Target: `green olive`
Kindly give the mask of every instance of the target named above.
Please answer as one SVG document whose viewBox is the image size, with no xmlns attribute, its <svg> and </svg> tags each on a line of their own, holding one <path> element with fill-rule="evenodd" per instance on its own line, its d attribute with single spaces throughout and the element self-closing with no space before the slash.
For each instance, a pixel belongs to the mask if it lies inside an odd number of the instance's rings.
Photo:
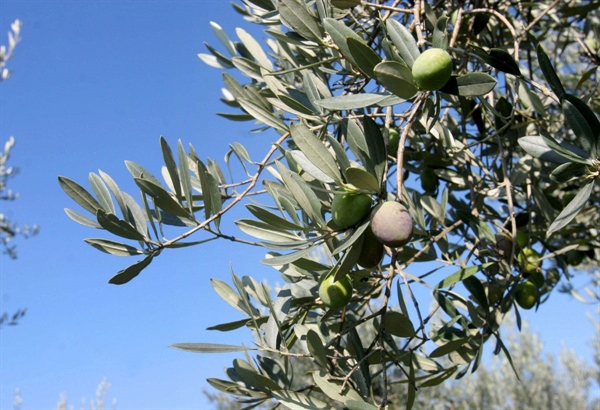
<svg viewBox="0 0 600 410">
<path fill-rule="evenodd" d="M 318 291 L 319 296 L 325 305 L 332 309 L 337 310 L 347 305 L 351 301 L 353 288 L 352 281 L 348 274 L 337 281 L 334 281 L 335 273 L 331 272 L 320 283 Z"/>
<path fill-rule="evenodd" d="M 518 261 L 521 268 L 522 273 L 526 276 L 531 274 L 537 271 L 541 263 L 540 260 L 541 255 L 535 250 L 527 247 L 520 252 L 518 256 Z"/>
<path fill-rule="evenodd" d="M 527 309 L 531 309 L 536 304 L 538 300 L 539 292 L 537 286 L 532 282 L 527 280 L 518 284 L 515 290 L 515 297 L 516 301 L 522 308 Z"/>
<path fill-rule="evenodd" d="M 432 48 L 425 51 L 413 62 L 412 73 L 415 84 L 421 89 L 430 91 L 439 90 L 447 83 L 451 76 L 452 72 L 452 60 L 450 56 L 446 51 L 439 48 Z"/>
<path fill-rule="evenodd" d="M 369 194 L 349 192 L 348 193 L 336 194 L 333 199 L 331 209 L 333 221 L 338 228 L 343 229 L 356 225 L 358 223 L 368 214 L 372 204 L 372 198 Z"/>
</svg>

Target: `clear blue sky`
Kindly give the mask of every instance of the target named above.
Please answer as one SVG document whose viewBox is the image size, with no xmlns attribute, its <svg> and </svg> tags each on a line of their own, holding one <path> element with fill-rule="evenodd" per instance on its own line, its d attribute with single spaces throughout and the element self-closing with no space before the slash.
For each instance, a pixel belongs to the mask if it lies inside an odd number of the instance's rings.
<svg viewBox="0 0 600 410">
<path fill-rule="evenodd" d="M 37 223 L 42 227 L 38 237 L 18 241 L 19 259 L 14 261 L 1 257 L 1 312 L 28 307 L 28 313 L 18 326 L 0 330 L 0 410 L 11 409 L 15 387 L 20 387 L 25 410 L 54 408 L 61 392 L 67 392 L 71 403 L 78 407 L 82 397 L 92 398 L 99 381 L 106 376 L 112 385 L 107 399 L 118 398 L 118 409 L 210 409 L 202 393 L 206 377 L 224 377 L 222 369 L 230 364 L 235 355 L 196 355 L 167 348 L 177 342 L 208 341 L 237 344 L 251 342 L 246 332 L 218 333 L 204 330 L 209 326 L 241 317 L 214 293 L 208 278 L 215 277 L 229 281 L 230 263 L 237 274 L 279 281 L 277 272 L 258 263 L 265 251 L 219 241 L 191 249 L 166 252 L 135 280 L 124 286 L 107 285 L 108 278 L 134 260 L 99 253 L 81 240 L 102 234 L 70 222 L 62 208 L 77 206 L 58 188 L 57 175 L 65 175 L 87 186 L 87 174 L 101 169 L 111 175 L 123 189 L 134 188 L 122 161 L 133 159 L 158 175 L 162 162 L 157 138 L 163 134 L 173 146 L 178 139 L 192 143 L 201 156 L 221 161 L 230 142 L 239 141 L 258 157 L 268 143 L 268 135 L 250 135 L 251 123 L 231 123 L 214 115 L 228 108 L 218 101 L 222 84 L 220 71 L 204 65 L 196 55 L 205 51 L 203 41 L 219 45 L 208 23 L 215 20 L 232 35 L 235 26 L 249 27 L 226 1 L 0 1 L 0 32 L 5 45 L 5 34 L 15 17 L 23 20 L 22 41 L 9 65 L 14 75 L 0 86 L 0 141 L 13 134 L 17 141 L 11 164 L 21 167 L 21 174 L 9 184 L 22 195 L 16 203 L 2 203 L 3 211 L 22 223 Z M 533 329 L 539 331 L 549 353 L 558 353 L 563 343 L 590 359 L 593 329 L 585 314 L 593 309 L 558 293 L 537 313 L 527 313 Z"/>
</svg>

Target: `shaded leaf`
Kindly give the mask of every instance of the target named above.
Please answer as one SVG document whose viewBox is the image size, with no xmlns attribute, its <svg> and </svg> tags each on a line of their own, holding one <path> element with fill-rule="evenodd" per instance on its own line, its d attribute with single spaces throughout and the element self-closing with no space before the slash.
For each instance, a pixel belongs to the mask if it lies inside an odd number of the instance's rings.
<svg viewBox="0 0 600 410">
<path fill-rule="evenodd" d="M 400 63 L 393 61 L 385 61 L 375 66 L 373 74 L 378 82 L 391 92 L 403 99 L 410 99 L 418 92 L 417 88 L 414 84 L 411 71 L 408 67 Z"/>
<path fill-rule="evenodd" d="M 483 264 L 460 269 L 454 273 L 448 276 L 437 284 L 435 289 L 438 289 L 450 286 L 461 281 L 494 264 L 493 262 L 488 262 Z"/>
<path fill-rule="evenodd" d="M 190 215 L 188 211 L 161 186 L 156 184 L 149 180 L 142 178 L 134 178 L 134 181 L 143 192 L 153 198 L 155 204 L 165 211 L 177 216 L 189 218 Z"/>
<path fill-rule="evenodd" d="M 119 219 L 116 215 L 107 213 L 101 209 L 97 209 L 96 215 L 98 222 L 102 228 L 115 235 L 128 239 L 144 241 L 146 238 L 136 228 L 126 221 Z"/>
<path fill-rule="evenodd" d="M 357 67 L 357 65 L 348 46 L 348 38 L 352 38 L 359 42 L 363 40 L 355 31 L 345 25 L 344 22 L 330 18 L 325 18 L 323 21 L 323 26 L 331 38 L 338 48 L 343 57 Z"/>
<path fill-rule="evenodd" d="M 415 337 L 416 335 L 413 324 L 408 317 L 403 314 L 399 312 L 392 311 L 388 311 L 385 315 L 384 322 L 384 326 L 386 331 L 391 334 L 395 336 L 402 337 Z"/>
<path fill-rule="evenodd" d="M 565 92 L 564 88 L 554 69 L 550 60 L 541 45 L 542 44 L 538 44 L 536 49 L 537 53 L 538 61 L 539 65 L 546 80 L 557 97 L 561 98 Z"/>
<path fill-rule="evenodd" d="M 361 39 L 361 41 L 353 37 L 349 37 L 347 40 L 347 45 L 351 55 L 355 62 L 357 68 L 369 77 L 373 77 L 373 71 L 375 66 L 381 62 L 381 59 L 377 53 Z"/>
<path fill-rule="evenodd" d="M 510 54 L 503 49 L 493 48 L 486 52 L 483 48 L 477 46 L 471 45 L 475 53 L 483 59 L 486 63 L 500 71 L 502 71 L 520 77 L 522 76 L 518 65 Z"/>
<path fill-rule="evenodd" d="M 548 229 L 545 237 L 548 237 L 565 226 L 583 209 L 592 192 L 595 183 L 594 179 L 582 187 L 575 196 L 557 217 Z"/>
<path fill-rule="evenodd" d="M 307 332 L 306 337 L 307 346 L 309 351 L 318 364 L 324 368 L 328 368 L 328 360 L 326 356 L 327 352 L 319 335 L 312 329 Z"/>
<path fill-rule="evenodd" d="M 445 50 L 447 49 L 449 40 L 448 37 L 447 26 L 448 20 L 448 16 L 444 15 L 439 17 L 435 25 L 433 34 L 432 39 L 432 44 L 433 48 L 439 48 Z"/>
<path fill-rule="evenodd" d="M 374 193 L 379 193 L 381 188 L 379 183 L 376 178 L 376 177 L 361 168 L 355 167 L 351 167 L 347 169 L 346 168 L 345 173 L 347 182 L 353 185 L 357 188 L 368 191 Z"/>
<path fill-rule="evenodd" d="M 144 269 L 153 261 L 154 254 L 150 254 L 140 261 L 139 261 L 123 270 L 119 271 L 116 275 L 112 277 L 109 281 L 110 284 L 122 285 L 128 282 L 137 276 Z"/>
<path fill-rule="evenodd" d="M 568 124 L 573 131 L 582 148 L 593 156 L 598 156 L 600 141 L 600 122 L 592 110 L 580 99 L 570 94 L 564 94 L 561 99 L 561 103 L 564 114 Z"/>
<path fill-rule="evenodd" d="M 480 96 L 486 94 L 494 89 L 497 82 L 493 77 L 488 74 L 481 72 L 472 72 L 458 76 L 452 76 L 448 82 L 444 85 L 440 91 L 450 94 L 466 97 L 473 96 Z"/>
</svg>

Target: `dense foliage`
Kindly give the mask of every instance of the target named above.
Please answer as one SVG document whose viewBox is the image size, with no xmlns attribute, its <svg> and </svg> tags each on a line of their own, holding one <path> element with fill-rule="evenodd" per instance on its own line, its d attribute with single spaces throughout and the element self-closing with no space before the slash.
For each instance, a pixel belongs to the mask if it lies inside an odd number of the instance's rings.
<svg viewBox="0 0 600 410">
<path fill-rule="evenodd" d="M 459 378 L 479 367 L 486 342 L 513 363 L 500 331 L 505 314 L 525 308 L 541 308 L 561 279 L 568 281 L 577 266 L 596 271 L 600 253 L 598 227 L 600 220 L 600 128 L 597 71 L 600 4 L 591 2 L 575 6 L 562 0 L 525 3 L 517 1 L 427 2 L 336 0 L 245 0 L 234 6 L 246 19 L 265 28 L 263 40 L 238 27 L 235 41 L 216 23 L 211 24 L 221 44 L 198 56 L 211 66 L 236 72 L 222 74 L 225 85 L 223 103 L 234 111 L 218 114 L 234 121 L 253 121 L 273 143 L 262 159 L 251 159 L 241 142 L 232 142 L 225 158 L 226 166 L 244 171 L 241 179 L 229 180 L 216 160 L 202 160 L 195 149 L 180 142 L 174 151 L 162 137 L 159 143 L 164 157 L 163 182 L 137 163 L 125 162 L 142 196 L 139 204 L 106 173 L 90 174 L 91 193 L 70 178 L 58 177 L 62 188 L 93 217 L 68 209 L 67 214 L 78 223 L 105 230 L 132 243 L 94 238 L 85 241 L 107 254 L 143 257 L 110 279 L 115 285 L 131 281 L 164 250 L 203 244 L 207 240 L 223 238 L 267 248 L 264 264 L 280 271 L 286 285 L 275 290 L 251 277 L 232 275 L 233 286 L 213 278 L 214 291 L 246 317 L 240 321 L 215 325 L 211 329 L 225 331 L 246 327 L 256 339 L 254 348 L 206 343 L 183 343 L 174 346 L 195 352 L 259 351 L 252 357 L 236 359 L 227 372 L 229 380 L 209 379 L 211 386 L 242 399 L 248 408 L 272 400 L 293 409 L 330 407 L 329 400 L 360 410 L 414 404 L 416 393 L 452 377 Z M 451 58 L 452 74 L 442 85 L 435 76 L 448 74 L 447 61 L 428 60 L 434 67 L 433 75 L 414 63 L 426 49 L 444 49 Z M 236 221 L 237 228 L 253 240 L 220 229 L 231 208 L 244 204 L 249 216 Z M 320 283 L 343 279 L 342 304 L 323 300 Z M 311 383 L 300 385 L 295 381 L 295 361 L 308 360 Z M 392 402 L 390 385 L 404 385 L 403 403 Z M 183 232 L 167 240 L 165 227 L 179 227 Z M 352 296 L 346 305 L 347 275 L 351 278 Z M 196 232 L 205 235 L 194 241 L 187 239 Z"/>
</svg>

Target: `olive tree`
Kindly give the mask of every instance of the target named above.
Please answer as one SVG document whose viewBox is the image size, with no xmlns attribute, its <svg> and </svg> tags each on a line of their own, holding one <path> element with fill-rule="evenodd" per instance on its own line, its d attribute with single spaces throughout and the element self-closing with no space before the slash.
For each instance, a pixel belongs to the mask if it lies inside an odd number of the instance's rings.
<svg viewBox="0 0 600 410">
<path fill-rule="evenodd" d="M 6 255 L 12 259 L 17 259 L 16 245 L 12 241 L 18 236 L 28 237 L 38 232 L 38 226 L 21 225 L 5 214 L 3 206 L 0 212 L 0 244 L 2 255 Z M 0 201 L 13 201 L 18 198 L 18 194 L 12 191 L 7 184 L 9 180 L 17 175 L 19 169 L 10 165 L 9 162 L 12 150 L 15 144 L 15 138 L 11 135 L 3 144 L 2 150 L 0 150 Z M 14 56 L 14 52 L 16 45 L 20 42 L 21 21 L 17 19 L 11 25 L 11 29 L 8 33 L 8 46 L 4 45 L 0 46 L 0 83 L 9 78 L 11 73 L 7 66 L 8 61 Z M 5 311 L 0 318 L 0 327 L 7 324 L 12 325 L 16 324 L 26 313 L 26 309 L 20 309 L 10 315 Z"/>
<path fill-rule="evenodd" d="M 131 281 L 168 249 L 196 246 L 213 239 L 236 241 L 265 248 L 264 266 L 278 270 L 286 284 L 276 289 L 257 279 L 232 273 L 231 283 L 212 278 L 213 289 L 245 318 L 209 327 L 218 332 L 247 327 L 255 339 L 252 347 L 206 343 L 178 343 L 173 346 L 193 352 L 242 352 L 222 378 L 208 379 L 212 387 L 238 398 L 246 408 L 275 403 L 291 408 L 330 408 L 332 401 L 352 410 L 414 405 L 417 393 L 451 378 L 460 379 L 480 366 L 485 345 L 515 364 L 501 331 L 504 316 L 528 308 L 541 309 L 561 279 L 568 281 L 578 265 L 595 266 L 600 254 L 598 227 L 600 220 L 600 129 L 597 73 L 599 16 L 597 1 L 576 5 L 561 0 L 524 3 L 517 1 L 435 2 L 335 0 L 245 0 L 233 5 L 244 19 L 264 29 L 261 39 L 238 27 L 234 35 L 211 23 L 219 44 L 198 55 L 208 65 L 223 70 L 225 119 L 250 122 L 273 143 L 261 158 L 251 158 L 243 144 L 232 140 L 223 160 L 229 171 L 181 140 L 172 148 L 162 136 L 159 141 L 164 160 L 160 180 L 140 164 L 125 161 L 141 199 L 121 190 L 114 179 L 102 171 L 89 174 L 90 191 L 70 178 L 59 176 L 60 187 L 89 214 L 67 208 L 68 217 L 81 224 L 106 231 L 120 239 L 88 238 L 85 242 L 111 255 L 138 257 L 108 281 L 120 285 Z M 220 222 L 241 206 L 248 216 L 235 221 L 238 232 L 224 231 Z M 296 361 L 308 362 L 309 382 L 296 383 Z M 406 389 L 399 404 L 390 393 L 392 387 Z"/>
</svg>

